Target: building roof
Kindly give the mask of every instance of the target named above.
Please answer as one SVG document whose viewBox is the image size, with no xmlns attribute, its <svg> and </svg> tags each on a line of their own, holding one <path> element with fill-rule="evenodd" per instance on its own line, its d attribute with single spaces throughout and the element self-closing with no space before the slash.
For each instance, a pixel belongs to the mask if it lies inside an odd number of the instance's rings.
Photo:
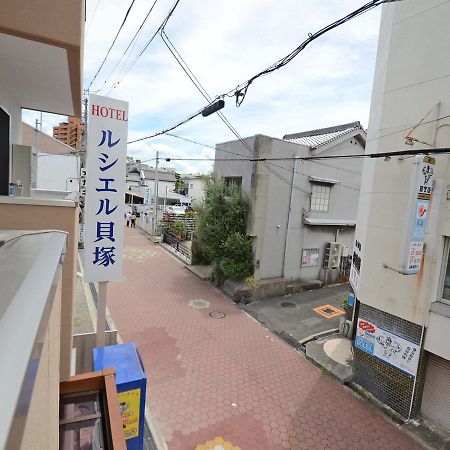
<svg viewBox="0 0 450 450">
<path fill-rule="evenodd" d="M 159 181 L 176 182 L 175 172 L 168 172 L 163 170 L 159 170 L 158 173 L 158 177 Z M 143 170 L 145 177 L 145 179 L 152 180 L 156 179 L 155 178 L 155 170 L 150 169 L 147 169 Z"/>
<path fill-rule="evenodd" d="M 310 147 L 311 149 L 315 149 L 337 139 L 342 136 L 350 133 L 358 129 L 365 131 L 358 120 L 354 122 L 321 129 L 307 131 L 299 133 L 285 135 L 283 139 L 291 142 Z"/>
</svg>

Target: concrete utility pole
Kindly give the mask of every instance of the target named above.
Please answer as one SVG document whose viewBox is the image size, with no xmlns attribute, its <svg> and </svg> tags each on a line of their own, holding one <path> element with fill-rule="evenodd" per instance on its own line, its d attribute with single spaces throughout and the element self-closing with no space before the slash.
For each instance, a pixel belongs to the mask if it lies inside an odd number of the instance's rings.
<svg viewBox="0 0 450 450">
<path fill-rule="evenodd" d="M 157 231 L 158 209 L 158 202 L 159 180 L 158 172 L 159 162 L 159 151 L 156 151 L 156 157 L 155 178 L 155 186 L 154 190 L 153 213 L 154 219 L 153 234 L 156 235 Z"/>
</svg>

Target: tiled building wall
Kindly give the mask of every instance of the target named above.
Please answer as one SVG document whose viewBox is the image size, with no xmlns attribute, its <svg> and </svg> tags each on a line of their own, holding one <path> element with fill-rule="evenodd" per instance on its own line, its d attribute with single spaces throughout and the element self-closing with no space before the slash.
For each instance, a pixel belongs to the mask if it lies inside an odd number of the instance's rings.
<svg viewBox="0 0 450 450">
<path fill-rule="evenodd" d="M 416 385 L 414 391 L 414 378 L 359 349 L 354 348 L 355 381 L 381 401 L 406 418 L 409 416 L 411 397 L 414 393 L 414 400 L 411 414 L 412 418 L 419 413 L 425 377 L 427 353 L 422 349 L 418 368 Z M 422 331 L 422 327 L 418 325 L 361 303 L 358 316 L 364 318 L 378 326 L 419 345 Z"/>
</svg>

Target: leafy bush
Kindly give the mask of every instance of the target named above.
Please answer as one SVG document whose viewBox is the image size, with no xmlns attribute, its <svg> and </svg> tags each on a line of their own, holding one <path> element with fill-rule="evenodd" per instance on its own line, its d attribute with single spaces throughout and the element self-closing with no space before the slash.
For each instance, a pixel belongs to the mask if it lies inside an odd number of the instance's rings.
<svg viewBox="0 0 450 450">
<path fill-rule="evenodd" d="M 223 245 L 223 255 L 225 255 L 220 261 L 220 266 L 224 274 L 228 278 L 247 278 L 253 274 L 252 251 L 252 243 L 249 237 L 239 232 L 233 232 L 227 239 Z"/>
<path fill-rule="evenodd" d="M 227 187 L 222 180 L 210 180 L 207 184 L 205 191 L 205 199 L 199 211 L 196 232 L 198 239 L 198 252 L 204 259 L 215 263 L 215 283 L 220 285 L 224 278 L 244 278 L 253 275 L 252 252 L 252 241 L 246 234 L 246 223 L 249 205 L 240 188 L 236 186 Z"/>
<path fill-rule="evenodd" d="M 169 226 L 171 233 L 172 233 L 183 238 L 187 237 L 188 233 L 187 227 L 185 223 L 184 222 L 180 220 L 176 220 L 176 221 L 170 224 Z"/>
<path fill-rule="evenodd" d="M 189 211 L 185 212 L 185 217 L 189 218 L 193 218 L 197 216 L 197 212 L 195 211 Z"/>
</svg>

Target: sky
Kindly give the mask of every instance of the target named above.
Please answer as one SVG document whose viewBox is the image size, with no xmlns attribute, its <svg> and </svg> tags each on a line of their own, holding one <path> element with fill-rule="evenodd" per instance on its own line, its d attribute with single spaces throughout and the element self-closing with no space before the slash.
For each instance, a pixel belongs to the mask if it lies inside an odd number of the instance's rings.
<svg viewBox="0 0 450 450">
<path fill-rule="evenodd" d="M 289 64 L 273 73 L 254 80 L 241 107 L 236 107 L 234 98 L 227 98 L 223 113 L 242 137 L 263 134 L 279 138 L 283 135 L 356 121 L 367 127 L 375 62 L 381 6 L 335 29 L 314 41 Z M 289 53 L 312 33 L 361 6 L 366 0 L 181 0 L 164 29 L 170 40 L 211 97 L 229 91 Z M 160 25 L 173 5 L 174 0 L 157 0 L 153 10 L 135 42 L 123 58 L 124 52 L 154 0 L 135 0 L 126 22 L 102 69 L 90 88 L 92 92 L 129 102 L 129 141 L 166 129 L 204 107 L 207 103 L 177 63 L 158 34 L 135 64 L 130 66 Z M 116 34 L 132 0 L 87 0 L 84 51 L 84 88 L 89 86 Z M 214 158 L 214 148 L 193 144 L 166 135 L 128 145 L 128 155 L 152 165 L 158 149 L 161 158 Z M 199 116 L 177 129 L 173 133 L 209 146 L 237 139 L 215 114 L 206 118 Z M 209 173 L 213 167 L 211 161 L 163 161 L 160 165 L 174 167 L 181 173 Z M 43 117 L 43 131 L 52 134 L 52 126 L 67 118 L 46 113 Z M 35 111 L 24 111 L 23 119 L 32 125 L 39 116 Z"/>
</svg>

